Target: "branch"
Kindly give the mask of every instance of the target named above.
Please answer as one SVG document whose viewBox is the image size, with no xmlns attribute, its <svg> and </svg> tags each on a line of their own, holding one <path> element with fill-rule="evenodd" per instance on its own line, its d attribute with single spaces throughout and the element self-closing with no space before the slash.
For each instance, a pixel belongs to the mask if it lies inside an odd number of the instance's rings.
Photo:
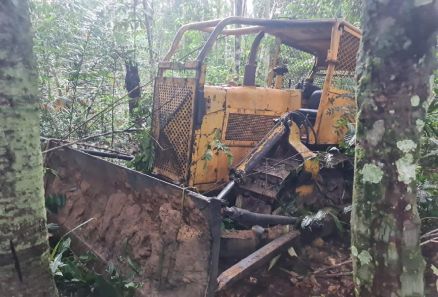
<svg viewBox="0 0 438 297">
<path fill-rule="evenodd" d="M 421 246 L 425 245 L 429 243 L 438 243 L 438 237 L 433 237 L 435 238 L 432 238 L 423 242 L 420 243 L 420 247 Z"/>
<path fill-rule="evenodd" d="M 352 275 L 352 271 L 347 271 L 349 272 L 343 272 L 331 274 L 327 274 L 315 275 L 317 277 L 328 278 L 337 277 L 348 276 Z"/>
<path fill-rule="evenodd" d="M 331 266 L 319 269 L 313 272 L 312 274 L 318 274 L 325 271 L 342 266 L 348 264 L 352 263 L 352 260 L 350 259 L 345 261 L 344 261 Z"/>
<path fill-rule="evenodd" d="M 124 103 L 128 102 L 130 98 L 125 102 L 125 100 L 122 100 L 129 96 L 132 92 L 136 91 L 138 88 L 142 88 L 152 83 L 153 81 L 151 80 L 140 86 L 138 86 L 131 90 L 131 91 L 120 97 L 112 103 L 102 110 L 83 122 L 74 127 L 65 137 L 65 138 L 69 137 L 72 133 L 76 131 L 83 126 L 95 118 L 111 109 L 123 103 Z"/>
<path fill-rule="evenodd" d="M 348 264 L 352 263 L 351 259 L 344 261 L 334 265 L 316 270 L 309 275 L 314 275 L 317 277 L 336 277 L 341 276 L 350 275 L 353 273 L 350 271 L 346 272 L 342 272 L 331 274 L 320 274 L 323 272 Z M 298 275 L 294 272 L 289 271 L 285 269 L 280 269 L 291 276 L 296 278 L 299 279 L 304 279 L 304 278 L 309 276 Z"/>
<path fill-rule="evenodd" d="M 92 148 L 94 148 L 100 151 L 110 152 L 113 153 L 118 154 L 127 155 L 129 154 L 119 151 L 106 147 L 94 145 L 94 144 L 79 142 L 78 145 L 81 146 Z M 52 138 L 43 136 L 40 136 L 40 139 L 43 141 L 47 142 L 51 141 L 59 143 L 69 143 L 69 141 L 56 138 Z"/>
<path fill-rule="evenodd" d="M 424 234 L 419 238 L 422 239 L 423 239 L 431 237 L 436 236 L 438 235 L 438 229 L 433 229 L 435 230 L 432 230 Z"/>
<path fill-rule="evenodd" d="M 127 133 L 141 131 L 141 129 L 124 129 L 126 130 L 121 130 L 111 131 L 99 134 L 92 135 L 72 142 L 68 142 L 64 144 L 46 150 L 42 152 L 43 154 L 62 148 L 67 147 L 80 142 L 86 141 L 91 139 L 108 135 L 116 133 Z"/>
</svg>

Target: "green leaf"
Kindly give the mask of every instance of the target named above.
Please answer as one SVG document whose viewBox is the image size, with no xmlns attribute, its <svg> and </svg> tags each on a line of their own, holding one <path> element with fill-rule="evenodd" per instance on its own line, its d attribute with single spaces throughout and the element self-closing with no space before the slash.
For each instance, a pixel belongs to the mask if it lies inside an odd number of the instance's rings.
<svg viewBox="0 0 438 297">
<path fill-rule="evenodd" d="M 212 158 L 213 154 L 211 149 L 207 149 L 203 156 L 202 155 L 202 160 L 204 160 L 208 161 L 212 160 Z"/>
<path fill-rule="evenodd" d="M 138 264 L 136 263 L 128 256 L 127 258 L 127 262 L 131 269 L 138 275 L 140 274 L 140 268 Z"/>
<path fill-rule="evenodd" d="M 354 257 L 357 257 L 358 255 L 358 251 L 356 247 L 354 246 L 351 247 L 351 252 Z"/>
<path fill-rule="evenodd" d="M 62 194 L 58 195 L 54 194 L 56 195 L 51 195 L 46 197 L 45 200 L 45 204 L 46 208 L 50 210 L 51 212 L 56 213 L 62 208 L 65 206 L 66 202 L 66 196 Z"/>
<path fill-rule="evenodd" d="M 109 261 L 108 264 L 106 271 L 111 277 L 115 272 L 116 271 L 114 263 L 111 261 Z"/>
<path fill-rule="evenodd" d="M 327 212 L 333 219 L 333 220 L 338 231 L 341 235 L 344 233 L 344 226 L 343 228 L 342 223 L 338 217 L 338 213 L 334 210 L 333 209 L 329 209 Z"/>
<path fill-rule="evenodd" d="M 48 223 L 47 226 L 48 230 L 51 231 L 59 229 L 59 225 L 58 225 L 54 223 Z"/>
<path fill-rule="evenodd" d="M 60 249 L 59 253 L 63 253 L 69 249 L 70 249 L 71 241 L 71 239 L 69 238 L 64 239 L 66 240 L 61 241 Z"/>
<path fill-rule="evenodd" d="M 436 267 L 432 264 L 431 263 L 431 267 L 433 274 L 434 272 L 434 275 L 438 277 L 438 268 Z M 437 288 L 438 290 L 438 287 Z"/>
<path fill-rule="evenodd" d="M 288 254 L 292 257 L 298 257 L 298 256 L 294 248 L 292 247 L 291 246 L 288 250 Z"/>
<path fill-rule="evenodd" d="M 364 250 L 360 252 L 358 256 L 357 256 L 362 266 L 363 265 L 367 265 L 372 262 L 372 258 L 368 251 Z"/>
<path fill-rule="evenodd" d="M 52 274 L 59 275 L 63 276 L 62 275 L 62 274 L 59 270 L 60 266 L 61 267 L 66 265 L 62 262 L 62 253 L 58 253 L 60 254 L 57 254 L 53 261 L 50 262 L 50 267 Z"/>
<path fill-rule="evenodd" d="M 111 283 L 107 281 L 101 276 L 98 276 L 94 285 L 95 292 L 95 296 L 104 297 L 119 297 L 123 296 L 123 295 L 120 289 L 116 287 Z"/>
<path fill-rule="evenodd" d="M 138 288 L 138 284 L 137 284 L 133 282 L 129 282 L 125 284 L 124 287 L 127 288 Z"/>
<path fill-rule="evenodd" d="M 270 261 L 268 269 L 269 272 L 277 263 L 280 258 L 281 255 L 280 254 L 276 256 Z"/>
</svg>

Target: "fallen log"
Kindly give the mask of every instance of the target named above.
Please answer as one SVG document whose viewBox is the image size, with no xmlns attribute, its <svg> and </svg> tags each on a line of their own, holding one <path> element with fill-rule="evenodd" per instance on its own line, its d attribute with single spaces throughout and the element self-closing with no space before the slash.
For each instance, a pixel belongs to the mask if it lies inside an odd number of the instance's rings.
<svg viewBox="0 0 438 297">
<path fill-rule="evenodd" d="M 292 231 L 274 240 L 240 261 L 223 272 L 217 279 L 218 286 L 216 292 L 218 293 L 229 288 L 238 281 L 248 276 L 257 269 L 265 265 L 274 257 L 279 253 L 285 250 L 291 246 L 293 241 L 301 234 L 297 231 Z"/>
</svg>

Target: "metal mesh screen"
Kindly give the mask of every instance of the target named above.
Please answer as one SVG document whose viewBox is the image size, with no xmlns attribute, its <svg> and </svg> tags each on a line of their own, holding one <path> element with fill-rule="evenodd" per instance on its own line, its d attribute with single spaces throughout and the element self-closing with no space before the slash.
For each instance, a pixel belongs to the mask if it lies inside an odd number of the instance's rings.
<svg viewBox="0 0 438 297">
<path fill-rule="evenodd" d="M 281 52 L 283 63 L 288 67 L 288 72 L 285 76 L 285 83 L 289 84 L 293 87 L 307 77 L 311 71 L 315 60 L 314 56 L 310 54 L 290 47 L 284 46 Z M 288 85 L 284 87 L 289 87 Z"/>
<path fill-rule="evenodd" d="M 155 152 L 154 173 L 160 174 L 175 180 L 184 181 L 188 174 L 190 159 L 191 145 L 193 133 L 193 113 L 195 94 L 195 88 L 196 84 L 194 79 L 172 78 L 165 78 L 157 78 L 154 94 L 154 117 L 153 130 L 154 138 L 158 141 Z"/>
<path fill-rule="evenodd" d="M 274 119 L 280 116 L 259 115 L 249 114 L 244 114 L 230 113 L 228 119 L 225 137 L 226 140 L 247 141 L 259 141 L 275 126 Z"/>
<path fill-rule="evenodd" d="M 317 70 L 314 77 L 314 84 L 322 89 L 325 81 L 327 72 L 326 73 L 326 68 L 321 68 Z"/>
<path fill-rule="evenodd" d="M 360 39 L 346 31 L 344 31 L 341 36 L 340 41 L 338 55 L 337 60 L 338 62 L 335 68 L 335 72 L 332 81 L 332 86 L 335 88 L 345 90 L 354 91 L 355 83 L 355 78 L 354 78 L 356 66 L 356 60 L 357 54 L 359 49 Z"/>
</svg>

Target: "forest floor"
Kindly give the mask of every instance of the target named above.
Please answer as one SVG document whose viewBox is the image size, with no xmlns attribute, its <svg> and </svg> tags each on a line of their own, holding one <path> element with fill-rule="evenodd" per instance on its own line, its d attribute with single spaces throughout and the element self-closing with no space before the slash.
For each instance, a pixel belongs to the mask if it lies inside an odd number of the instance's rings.
<svg viewBox="0 0 438 297">
<path fill-rule="evenodd" d="M 354 286 L 352 276 L 352 267 L 349 248 L 349 240 L 343 239 L 330 239 L 326 241 L 319 237 L 309 244 L 296 249 L 298 256 L 282 255 L 270 272 L 266 267 L 260 269 L 219 296 L 220 297 L 289 297 L 293 296 L 306 297 L 314 296 L 335 297 L 347 297 L 354 296 Z M 423 246 L 423 253 L 427 262 L 426 277 L 426 296 L 438 296 L 436 284 L 438 281 L 431 268 L 431 264 L 438 268 L 438 255 L 435 244 Z"/>
<path fill-rule="evenodd" d="M 249 296 L 260 297 L 264 296 L 275 297 L 298 296 L 302 297 L 309 296 L 319 296 L 344 297 L 353 296 L 353 283 L 351 275 L 352 268 L 350 260 L 350 254 L 348 244 L 343 240 L 333 239 L 325 241 L 319 237 L 308 244 L 294 248 L 298 256 L 292 256 L 287 253 L 279 258 L 277 262 L 270 271 L 265 267 L 261 268 L 252 275 L 236 285 L 219 297 L 245 297 Z M 340 263 L 345 263 L 344 265 L 336 266 Z"/>
</svg>

